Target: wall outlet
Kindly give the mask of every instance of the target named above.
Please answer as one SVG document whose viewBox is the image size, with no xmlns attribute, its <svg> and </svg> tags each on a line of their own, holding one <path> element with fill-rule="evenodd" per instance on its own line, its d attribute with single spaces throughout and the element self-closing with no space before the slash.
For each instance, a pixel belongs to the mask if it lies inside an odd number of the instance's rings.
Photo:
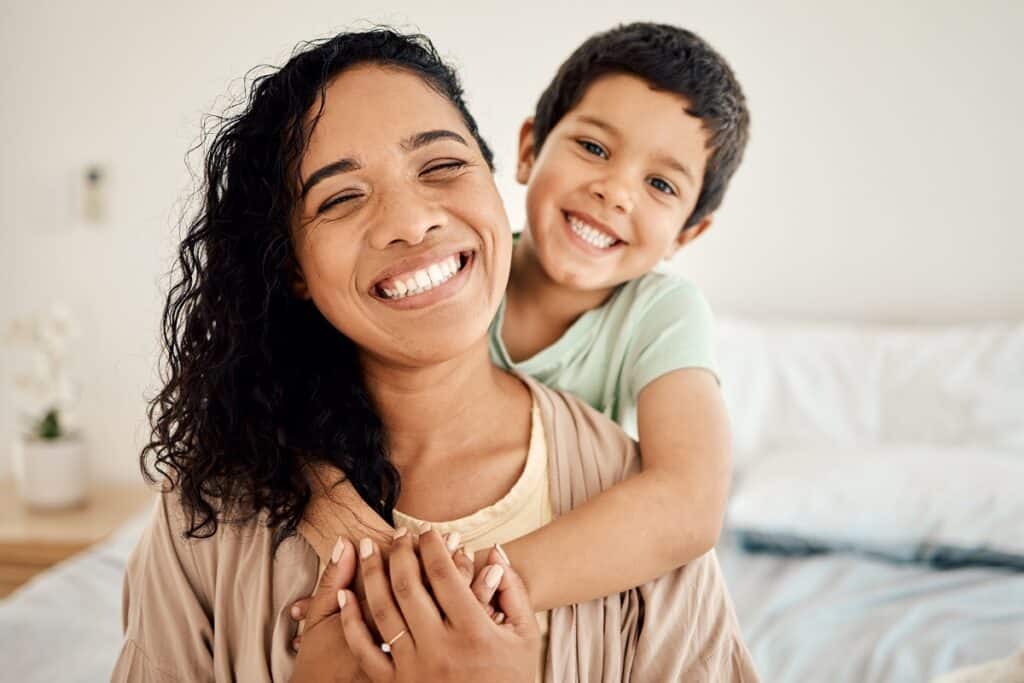
<svg viewBox="0 0 1024 683">
<path fill-rule="evenodd" d="M 108 217 L 109 193 L 109 171 L 103 164 L 88 164 L 82 171 L 80 185 L 81 189 L 79 207 L 80 218 L 87 224 L 97 226 L 106 223 Z"/>
</svg>

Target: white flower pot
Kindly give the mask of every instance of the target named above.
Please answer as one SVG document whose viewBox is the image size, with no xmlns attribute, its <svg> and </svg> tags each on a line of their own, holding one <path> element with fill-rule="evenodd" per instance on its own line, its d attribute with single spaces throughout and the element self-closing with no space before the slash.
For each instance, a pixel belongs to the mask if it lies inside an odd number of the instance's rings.
<svg viewBox="0 0 1024 683">
<path fill-rule="evenodd" d="M 73 506 L 84 502 L 88 491 L 88 480 L 86 454 L 83 442 L 77 438 L 63 438 L 54 440 L 26 439 L 15 439 L 13 454 L 13 470 L 19 496 L 29 507 L 49 509 Z"/>
</svg>

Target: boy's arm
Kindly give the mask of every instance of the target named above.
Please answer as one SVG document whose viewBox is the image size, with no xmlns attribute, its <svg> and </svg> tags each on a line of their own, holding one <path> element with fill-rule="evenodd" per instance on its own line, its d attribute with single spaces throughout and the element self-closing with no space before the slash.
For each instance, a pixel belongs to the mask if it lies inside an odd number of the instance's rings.
<svg viewBox="0 0 1024 683">
<path fill-rule="evenodd" d="M 617 593 L 657 578 L 708 552 L 719 538 L 731 472 L 731 447 L 727 412 L 715 377 L 704 369 L 690 368 L 671 371 L 642 388 L 638 402 L 638 424 L 642 464 L 641 472 L 617 484 L 545 526 L 503 546 L 511 562 L 526 582 L 535 610 L 541 611 Z M 476 559 L 479 566 L 486 561 L 486 552 L 478 552 Z"/>
</svg>

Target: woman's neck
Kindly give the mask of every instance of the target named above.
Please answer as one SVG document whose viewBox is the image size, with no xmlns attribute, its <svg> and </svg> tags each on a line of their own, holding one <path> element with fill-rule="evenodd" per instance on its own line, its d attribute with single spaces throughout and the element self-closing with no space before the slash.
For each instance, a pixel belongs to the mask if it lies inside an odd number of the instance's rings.
<svg viewBox="0 0 1024 683">
<path fill-rule="evenodd" d="M 390 458 L 399 470 L 414 461 L 418 466 L 442 462 L 452 456 L 477 450 L 492 437 L 493 431 L 488 425 L 500 424 L 500 417 L 525 406 L 528 414 L 529 390 L 520 380 L 495 367 L 490 360 L 486 337 L 458 357 L 430 367 L 407 368 L 364 357 L 362 363 L 366 386 L 387 433 Z"/>
</svg>

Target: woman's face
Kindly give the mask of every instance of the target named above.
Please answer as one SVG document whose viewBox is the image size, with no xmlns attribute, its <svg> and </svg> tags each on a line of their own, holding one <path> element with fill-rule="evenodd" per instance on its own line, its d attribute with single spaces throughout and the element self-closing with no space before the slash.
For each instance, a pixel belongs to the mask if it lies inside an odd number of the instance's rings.
<svg viewBox="0 0 1024 683">
<path fill-rule="evenodd" d="M 504 291 L 508 278 L 512 240 L 509 223 L 488 165 L 454 105 L 408 71 L 365 64 L 343 72 L 328 86 L 322 116 L 317 122 L 299 170 L 300 191 L 293 234 L 302 280 L 297 286 L 298 294 L 312 300 L 322 314 L 367 355 L 387 362 L 415 367 L 437 363 L 454 357 L 483 339 Z"/>
</svg>

